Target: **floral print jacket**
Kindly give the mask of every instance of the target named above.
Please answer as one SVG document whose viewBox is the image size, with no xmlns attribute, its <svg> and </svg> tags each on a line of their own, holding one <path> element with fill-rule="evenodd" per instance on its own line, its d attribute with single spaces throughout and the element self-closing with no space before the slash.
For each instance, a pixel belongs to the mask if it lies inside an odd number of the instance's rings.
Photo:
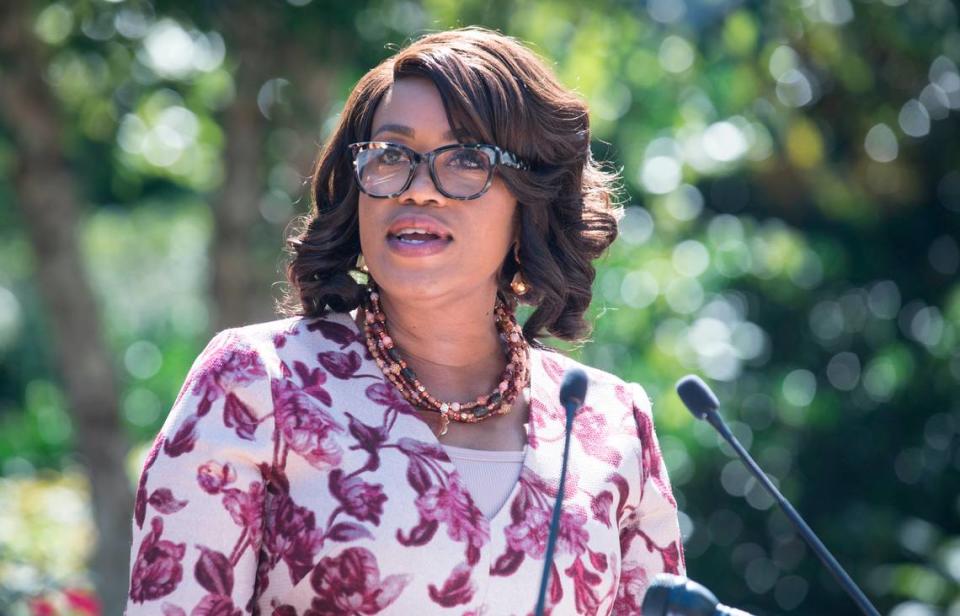
<svg viewBox="0 0 960 616">
<path fill-rule="evenodd" d="M 245 614 L 296 616 L 393 614 L 524 615 L 534 612 L 563 450 L 564 413 L 557 396 L 564 371 L 579 364 L 553 350 L 531 349 L 531 395 L 528 442 L 521 475 L 505 505 L 489 520 L 479 511 L 435 435 L 383 376 L 367 352 L 361 332 L 348 314 L 332 313 L 320 319 L 290 318 L 225 330 L 215 336 L 194 363 L 169 416 L 145 459 L 137 489 L 127 616 L 241 616 Z M 650 403 L 642 387 L 583 365 L 589 377 L 588 395 L 574 422 L 564 502 L 547 601 L 550 614 L 637 614 L 650 577 L 661 571 L 684 573 L 676 507 L 653 427 Z"/>
</svg>

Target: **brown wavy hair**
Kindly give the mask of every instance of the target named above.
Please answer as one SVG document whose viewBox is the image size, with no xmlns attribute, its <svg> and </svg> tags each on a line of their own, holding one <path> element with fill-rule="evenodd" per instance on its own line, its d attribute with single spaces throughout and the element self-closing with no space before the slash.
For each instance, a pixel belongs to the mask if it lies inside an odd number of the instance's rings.
<svg viewBox="0 0 960 616">
<path fill-rule="evenodd" d="M 360 250 L 358 219 L 358 190 L 354 181 L 349 143 L 369 140 L 375 109 L 394 81 L 406 77 L 426 77 L 438 88 L 450 126 L 481 142 L 500 145 L 530 164 L 530 170 L 497 169 L 518 204 L 521 272 L 531 289 L 521 300 L 512 293 L 509 284 L 517 269 L 512 253 L 506 257 L 499 276 L 499 294 L 514 307 L 518 300 L 535 307 L 522 328 L 528 341 L 541 344 L 535 339 L 549 335 L 572 342 L 582 341 L 592 330 L 583 317 L 592 299 L 593 263 L 616 238 L 620 214 L 618 173 L 604 169 L 591 157 L 588 109 L 584 101 L 562 85 L 539 56 L 512 37 L 476 26 L 423 35 L 362 76 L 346 103 L 335 131 L 320 153 L 312 174 L 312 211 L 296 220 L 287 242 L 291 257 L 285 272 L 290 286 L 278 309 L 286 316 L 322 316 L 326 311 L 347 312 L 360 305 L 363 288 L 354 275 Z"/>
</svg>

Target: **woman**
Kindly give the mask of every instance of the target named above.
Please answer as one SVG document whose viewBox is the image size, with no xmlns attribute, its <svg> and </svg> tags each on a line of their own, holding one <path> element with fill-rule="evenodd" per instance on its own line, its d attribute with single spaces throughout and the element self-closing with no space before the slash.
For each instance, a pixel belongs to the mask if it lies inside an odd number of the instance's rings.
<svg viewBox="0 0 960 616">
<path fill-rule="evenodd" d="M 563 373 L 579 364 L 537 341 L 548 334 L 567 340 L 583 339 L 594 271 L 591 263 L 617 236 L 612 181 L 590 157 L 587 109 L 534 54 L 511 38 L 478 27 L 426 35 L 373 69 L 357 84 L 313 174 L 314 211 L 295 240 L 288 275 L 295 299 L 291 318 L 221 331 L 198 358 L 142 469 L 135 512 L 129 614 L 529 614 L 536 602 L 563 447 L 564 413 L 557 396 Z M 565 494 L 547 601 L 553 614 L 636 614 L 652 574 L 684 571 L 676 509 L 653 429 L 648 398 L 640 386 L 586 367 L 589 391 L 575 420 Z M 512 314 L 519 300 L 536 307 L 521 329 Z"/>
</svg>

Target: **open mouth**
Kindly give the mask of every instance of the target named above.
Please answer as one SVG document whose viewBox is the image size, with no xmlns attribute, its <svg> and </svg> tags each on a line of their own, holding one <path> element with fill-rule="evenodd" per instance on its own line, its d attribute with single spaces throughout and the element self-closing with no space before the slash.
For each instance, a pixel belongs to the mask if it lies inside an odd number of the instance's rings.
<svg viewBox="0 0 960 616">
<path fill-rule="evenodd" d="M 394 239 L 404 244 L 419 245 L 434 241 L 451 241 L 452 237 L 446 236 L 442 236 L 438 234 L 421 230 L 403 230 L 399 232 L 387 234 L 389 239 Z"/>
<path fill-rule="evenodd" d="M 453 241 L 452 233 L 443 223 L 429 216 L 418 214 L 406 214 L 397 217 L 388 228 L 386 234 L 386 239 L 394 254 L 403 257 L 424 257 L 438 254 L 444 251 Z"/>
</svg>

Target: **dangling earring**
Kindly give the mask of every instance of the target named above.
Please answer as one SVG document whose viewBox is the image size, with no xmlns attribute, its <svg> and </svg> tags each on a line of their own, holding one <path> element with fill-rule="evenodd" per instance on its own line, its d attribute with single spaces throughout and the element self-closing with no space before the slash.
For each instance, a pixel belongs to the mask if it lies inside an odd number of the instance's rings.
<svg viewBox="0 0 960 616">
<path fill-rule="evenodd" d="M 360 253 L 357 260 L 356 265 L 356 269 L 361 272 L 369 274 L 369 270 L 365 262 L 364 257 L 362 253 Z"/>
<path fill-rule="evenodd" d="M 519 251 L 519 242 L 514 243 L 514 255 L 517 267 L 517 270 L 510 284 L 513 293 L 518 296 L 524 296 L 529 290 L 529 285 L 521 273 Z"/>
</svg>

